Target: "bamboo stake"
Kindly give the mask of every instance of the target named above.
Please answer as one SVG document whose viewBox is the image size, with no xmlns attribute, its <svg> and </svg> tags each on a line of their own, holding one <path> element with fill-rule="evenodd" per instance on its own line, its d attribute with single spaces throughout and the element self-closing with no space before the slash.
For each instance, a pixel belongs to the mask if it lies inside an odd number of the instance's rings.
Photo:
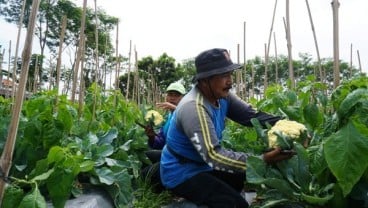
<svg viewBox="0 0 368 208">
<path fill-rule="evenodd" d="M 339 64 L 340 66 L 339 57 L 339 16 L 338 9 L 340 5 L 338 0 L 333 0 L 331 4 L 332 4 L 333 16 L 333 43 L 334 53 L 333 71 L 333 75 L 334 79 L 333 84 L 334 89 L 339 86 L 340 82 L 340 73 Z"/>
<path fill-rule="evenodd" d="M 85 52 L 85 46 L 86 34 L 85 37 L 81 39 L 82 43 L 82 53 L 83 55 L 81 57 L 81 66 L 80 75 L 81 79 L 79 97 L 79 105 L 78 110 L 79 118 L 83 117 L 82 116 L 84 105 L 84 93 L 85 87 L 84 72 L 83 67 L 84 69 Z"/>
<path fill-rule="evenodd" d="M 136 48 L 135 49 L 135 62 L 136 78 L 136 94 L 138 107 L 141 103 L 140 100 L 140 96 L 138 95 L 140 95 L 139 91 L 140 93 L 140 79 L 139 75 L 138 62 L 138 54 Z"/>
<path fill-rule="evenodd" d="M 83 54 L 81 54 L 83 42 L 82 40 L 84 37 L 85 22 L 86 14 L 87 0 L 84 0 L 83 6 L 83 10 L 81 23 L 79 39 L 79 43 L 77 51 L 75 65 L 74 64 L 73 81 L 72 90 L 71 101 L 73 102 L 75 101 L 75 97 L 77 84 L 78 74 L 81 56 Z"/>
<path fill-rule="evenodd" d="M 247 95 L 247 78 L 246 80 L 247 73 L 246 64 L 247 66 L 246 61 L 246 22 L 244 22 L 243 27 L 243 64 L 244 76 L 243 81 L 244 79 L 244 89 L 243 98 L 246 99 Z"/>
<path fill-rule="evenodd" d="M 5 188 L 5 180 L 8 176 L 10 168 L 11 168 L 12 160 L 16 139 L 19 122 L 21 109 L 22 109 L 23 101 L 28 74 L 30 58 L 32 53 L 32 45 L 36 18 L 39 6 L 40 0 L 34 0 L 32 4 L 32 10 L 30 14 L 25 44 L 22 55 L 22 67 L 19 88 L 16 98 L 14 109 L 12 113 L 12 117 L 11 122 L 9 128 L 8 136 L 0 159 L 0 166 L 3 178 L 1 178 L 0 183 L 0 207 L 1 205 Z"/>
<path fill-rule="evenodd" d="M 241 94 L 241 70 L 236 70 L 236 92 L 239 97 L 241 97 L 240 92 Z M 239 65 L 240 59 L 240 54 L 239 56 L 240 50 L 240 44 L 237 44 L 237 62 Z"/>
<path fill-rule="evenodd" d="M 8 60 L 9 65 L 8 63 L 8 68 L 7 72 L 8 70 L 7 79 L 7 85 L 9 86 L 6 86 L 7 91 L 9 89 L 10 81 L 10 75 L 9 77 L 10 70 L 11 54 L 11 47 L 12 43 L 11 45 L 11 39 L 9 42 L 8 57 L 9 55 Z M 9 97 L 9 95 L 7 92 L 6 97 Z M 14 79 L 12 82 L 12 86 L 14 83 Z"/>
<path fill-rule="evenodd" d="M 118 90 L 119 88 L 119 77 L 118 73 L 119 69 L 119 65 L 120 61 L 118 48 L 119 44 L 119 37 L 118 39 L 119 31 L 119 21 L 120 23 L 119 19 L 117 23 L 116 40 L 115 39 L 116 43 L 116 52 L 115 50 L 116 54 L 116 60 L 115 77 L 115 90 Z M 114 93 L 114 105 L 116 108 L 117 100 L 117 93 Z M 111 79 L 111 76 L 110 77 Z"/>
<path fill-rule="evenodd" d="M 315 45 L 317 56 L 318 70 L 319 68 L 320 80 L 322 82 L 324 82 L 324 79 L 322 71 L 322 67 L 320 55 L 319 50 L 316 34 L 314 25 L 313 20 L 311 13 L 311 12 L 308 0 L 306 0 L 306 2 L 309 18 L 313 35 Z"/>
<path fill-rule="evenodd" d="M 264 77 L 264 88 L 263 92 L 265 92 L 263 93 L 264 95 L 266 91 L 268 87 L 268 57 L 267 52 L 269 47 L 268 47 L 266 43 L 264 44 L 265 62 Z"/>
<path fill-rule="evenodd" d="M 293 66 L 292 50 L 291 37 L 290 23 L 289 12 L 289 0 L 286 0 L 286 23 L 283 24 L 285 24 L 287 41 L 288 54 L 289 70 L 289 76 L 291 84 L 291 89 L 294 89 L 295 87 L 295 82 Z"/>
<path fill-rule="evenodd" d="M 96 86 L 94 91 L 95 91 L 93 99 L 93 110 L 92 115 L 93 121 L 95 118 L 97 102 L 97 93 L 98 87 L 97 89 L 98 81 L 99 68 L 99 64 L 98 57 L 99 59 L 98 43 L 99 45 L 98 36 L 98 26 L 97 9 L 97 0 L 94 0 L 95 12 L 95 42 L 96 46 L 95 51 L 95 61 L 96 65 L 95 72 L 95 82 Z M 83 77 L 80 78 L 83 79 Z M 83 68 L 82 69 L 83 71 Z"/>
<path fill-rule="evenodd" d="M 132 45 L 132 41 L 130 40 L 129 50 L 128 67 L 128 71 L 127 86 L 127 90 L 126 99 L 129 100 L 129 95 L 130 83 L 130 79 L 131 63 L 131 55 Z M 134 100 L 133 98 L 132 100 Z M 133 88 L 134 90 L 134 87 Z M 134 95 L 134 92 L 133 93 Z"/>
<path fill-rule="evenodd" d="M 51 56 L 50 55 L 49 64 L 50 70 L 50 74 L 49 78 L 50 76 L 49 90 L 53 89 L 51 88 L 55 86 L 55 79 L 53 79 L 54 70 L 54 66 L 53 65 Z M 40 82 L 42 81 L 41 77 L 39 77 Z"/>
<path fill-rule="evenodd" d="M 277 84 L 279 83 L 278 72 L 278 54 L 277 49 L 276 36 L 274 31 L 274 42 L 275 58 L 275 83 Z"/>
<path fill-rule="evenodd" d="M 360 55 L 359 50 L 357 50 L 358 61 L 359 65 L 359 69 L 360 73 L 362 73 L 362 69 Z"/>
<path fill-rule="evenodd" d="M 33 87 L 33 93 L 36 93 L 37 91 L 38 73 L 39 74 L 38 59 L 38 55 L 36 55 L 35 66 L 34 78 Z"/>
<path fill-rule="evenodd" d="M 17 63 L 19 47 L 19 41 L 21 33 L 22 26 L 26 1 L 24 0 L 22 5 L 22 9 L 21 11 L 19 20 L 18 25 L 17 40 L 16 42 L 15 53 L 13 67 L 13 72 L 12 76 L 13 78 L 13 82 L 17 83 L 16 82 L 16 73 Z M 17 89 L 15 85 L 16 84 L 13 84 L 12 91 L 12 103 L 14 103 L 15 99 L 15 94 Z"/>
<path fill-rule="evenodd" d="M 254 79 L 255 75 L 254 63 L 252 63 L 251 66 L 251 85 L 250 98 L 254 97 L 254 87 L 255 83 Z"/>
<path fill-rule="evenodd" d="M 274 7 L 272 20 L 269 34 L 268 41 L 268 42 L 265 49 L 265 71 L 264 86 L 264 90 L 265 92 L 268 86 L 268 75 L 267 77 L 269 62 L 269 55 L 271 40 L 273 29 L 274 21 L 276 12 L 277 4 L 277 0 L 275 2 L 275 3 Z"/>
<path fill-rule="evenodd" d="M 0 89 L 2 89 L 3 75 L 2 68 L 3 58 L 4 60 L 5 48 L 1 54 L 0 52 Z"/>
<path fill-rule="evenodd" d="M 56 85 L 57 93 L 59 93 L 60 78 L 61 70 L 62 52 L 63 44 L 65 35 L 67 19 L 66 15 L 65 14 L 62 18 L 62 24 L 61 31 L 59 39 L 59 46 L 57 62 L 56 67 Z M 56 104 L 57 106 L 58 99 L 56 100 Z"/>
<path fill-rule="evenodd" d="M 349 67 L 350 69 L 349 68 L 350 76 L 351 78 L 352 76 L 352 56 L 353 46 L 351 43 L 350 48 L 350 63 Z"/>
<path fill-rule="evenodd" d="M 274 7 L 272 20 L 271 25 L 269 36 L 268 41 L 267 47 L 267 51 L 266 56 L 267 54 L 267 60 L 268 60 L 270 48 L 271 39 L 273 30 L 274 21 L 276 12 L 277 4 L 277 0 L 275 2 L 275 3 Z M 268 64 L 267 62 L 266 64 Z"/>
</svg>

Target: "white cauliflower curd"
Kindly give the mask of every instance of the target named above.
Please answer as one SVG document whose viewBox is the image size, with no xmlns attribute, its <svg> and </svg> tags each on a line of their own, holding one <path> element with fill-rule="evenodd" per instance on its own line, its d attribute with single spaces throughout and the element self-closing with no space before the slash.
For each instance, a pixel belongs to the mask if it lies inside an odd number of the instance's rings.
<svg viewBox="0 0 368 208">
<path fill-rule="evenodd" d="M 283 146 L 278 143 L 277 135 L 274 133 L 278 132 L 278 133 L 286 136 L 290 139 L 294 140 L 298 140 L 301 136 L 303 132 L 306 132 L 307 128 L 302 124 L 295 121 L 286 120 L 284 119 L 285 120 L 280 120 L 277 122 L 275 124 L 268 132 L 268 137 L 269 147 L 273 148 L 277 146 Z"/>
<path fill-rule="evenodd" d="M 158 112 L 154 110 L 151 110 L 147 111 L 147 112 L 145 116 L 145 120 L 148 122 L 152 121 L 155 126 L 156 126 L 160 125 L 163 121 L 164 120 L 162 115 Z"/>
</svg>

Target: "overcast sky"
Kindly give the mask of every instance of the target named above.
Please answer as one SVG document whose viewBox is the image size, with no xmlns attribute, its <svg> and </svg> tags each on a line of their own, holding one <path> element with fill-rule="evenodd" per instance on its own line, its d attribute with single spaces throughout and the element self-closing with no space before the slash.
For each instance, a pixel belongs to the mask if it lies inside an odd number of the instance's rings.
<svg viewBox="0 0 368 208">
<path fill-rule="evenodd" d="M 210 48 L 219 47 L 230 50 L 233 61 L 237 62 L 237 45 L 240 44 L 240 62 L 243 62 L 243 47 L 244 21 L 246 25 L 246 58 L 251 59 L 257 56 L 264 56 L 265 45 L 269 38 L 275 1 L 269 0 L 188 0 L 184 1 L 168 0 L 97 0 L 97 6 L 105 10 L 107 14 L 120 18 L 119 31 L 119 53 L 128 57 L 129 45 L 130 40 L 137 51 L 139 59 L 150 55 L 156 59 L 165 52 L 180 62 L 184 59 L 194 57 L 202 51 Z M 350 63 L 350 46 L 353 46 L 352 62 L 354 66 L 359 67 L 357 53 L 358 49 L 363 70 L 368 69 L 368 0 L 340 0 L 339 17 L 340 59 Z M 313 59 L 317 60 L 316 50 L 305 0 L 290 0 L 290 6 L 291 38 L 293 55 L 293 59 L 299 59 L 298 53 L 308 53 L 312 55 Z M 310 7 L 318 43 L 321 58 L 333 58 L 333 17 L 331 4 L 332 0 L 309 0 Z M 285 16 L 286 0 L 278 0 L 273 30 L 276 36 L 277 53 L 287 55 L 287 50 L 283 20 Z M 16 27 L 1 20 L 0 45 L 7 48 L 11 39 L 15 45 Z M 272 33 L 270 56 L 275 56 L 274 42 Z M 94 1 L 89 0 L 87 5 L 94 9 Z M 34 52 L 38 52 L 38 45 L 34 44 Z M 82 5 L 80 0 L 78 5 Z M 114 39 L 117 34 L 113 34 Z"/>
</svg>

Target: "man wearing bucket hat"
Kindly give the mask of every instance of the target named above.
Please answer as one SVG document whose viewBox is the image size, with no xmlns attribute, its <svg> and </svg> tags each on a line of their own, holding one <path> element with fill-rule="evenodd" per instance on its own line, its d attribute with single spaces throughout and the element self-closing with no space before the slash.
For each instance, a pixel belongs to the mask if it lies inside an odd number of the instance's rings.
<svg viewBox="0 0 368 208">
<path fill-rule="evenodd" d="M 171 120 L 172 114 L 178 104 L 186 92 L 184 86 L 178 82 L 172 82 L 166 89 L 166 95 L 165 102 L 155 104 L 157 107 L 168 111 L 168 115 L 166 116 L 165 123 L 160 129 L 158 133 L 155 132 L 152 126 L 145 126 L 145 133 L 148 138 L 148 145 L 151 149 L 145 152 L 146 156 L 149 158 L 152 163 L 142 169 L 142 176 L 145 180 L 149 179 L 149 181 L 152 185 L 156 192 L 161 192 L 164 188 L 161 183 L 159 169 L 159 163 L 161 155 L 161 150 L 166 142 L 166 138 L 169 125 Z"/>
<path fill-rule="evenodd" d="M 165 146 L 162 152 L 160 166 L 161 180 L 165 187 L 178 196 L 183 197 L 198 205 L 205 205 L 209 207 L 229 208 L 239 207 L 243 208 L 249 206 L 246 200 L 240 195 L 246 178 L 245 172 L 248 153 L 238 152 L 223 148 L 220 144 L 222 139 L 222 132 L 225 127 L 225 119 L 230 119 L 245 126 L 251 126 L 251 118 L 257 118 L 263 126 L 267 123 L 272 125 L 282 118 L 256 111 L 230 91 L 232 87 L 232 72 L 242 66 L 232 62 L 226 49 L 214 48 L 201 53 L 195 58 L 196 74 L 194 78 L 195 85 L 183 98 L 174 112 L 169 129 Z M 277 148 L 260 156 L 268 163 L 272 163 L 291 158 L 292 154 L 281 154 L 280 149 Z"/>
</svg>

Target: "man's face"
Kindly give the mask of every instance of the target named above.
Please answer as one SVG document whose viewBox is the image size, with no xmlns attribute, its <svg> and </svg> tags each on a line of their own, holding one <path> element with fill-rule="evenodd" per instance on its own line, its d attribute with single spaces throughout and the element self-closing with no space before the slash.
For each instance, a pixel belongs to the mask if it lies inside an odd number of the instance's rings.
<svg viewBox="0 0 368 208">
<path fill-rule="evenodd" d="M 228 72 L 226 73 L 212 76 L 209 80 L 209 83 L 212 90 L 217 99 L 227 97 L 229 94 L 229 92 L 232 87 L 233 80 L 232 79 L 232 72 Z"/>
<path fill-rule="evenodd" d="M 168 102 L 176 106 L 177 106 L 182 97 L 183 97 L 179 92 L 175 91 L 168 91 L 166 97 L 166 102 Z"/>
</svg>

